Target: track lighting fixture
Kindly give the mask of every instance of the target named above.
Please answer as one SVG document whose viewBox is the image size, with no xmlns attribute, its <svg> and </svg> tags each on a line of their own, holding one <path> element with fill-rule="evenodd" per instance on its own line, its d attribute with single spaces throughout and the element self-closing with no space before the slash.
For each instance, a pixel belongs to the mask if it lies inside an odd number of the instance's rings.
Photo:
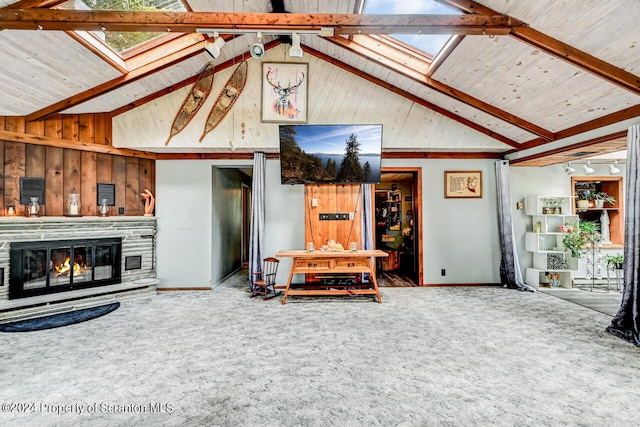
<svg viewBox="0 0 640 427">
<path fill-rule="evenodd" d="M 296 57 L 300 58 L 303 57 L 303 53 L 302 49 L 300 45 L 300 36 L 296 33 L 292 33 L 291 40 L 292 38 L 292 45 L 289 51 L 289 56 L 292 57 Z"/>
<path fill-rule="evenodd" d="M 250 49 L 250 53 L 253 58 L 256 59 L 260 59 L 264 56 L 265 50 L 264 46 L 262 43 L 262 33 L 258 31 L 257 36 L 257 41 L 251 45 Z"/>
<path fill-rule="evenodd" d="M 292 45 L 289 51 L 290 57 L 295 57 L 302 58 L 303 52 L 300 43 L 300 34 L 311 35 L 316 35 L 322 37 L 330 37 L 334 36 L 334 28 L 330 27 L 324 27 L 318 30 L 298 30 L 294 31 L 265 29 L 259 30 L 236 29 L 238 28 L 228 29 L 196 28 L 196 33 L 207 34 L 214 34 L 217 39 L 218 34 L 248 34 L 257 33 L 257 41 L 251 45 L 249 50 L 252 57 L 256 59 L 260 59 L 264 56 L 265 48 L 262 42 L 262 35 L 267 34 L 277 36 L 286 36 L 290 35 L 292 41 Z M 222 46 L 221 44 L 218 51 Z"/>
<path fill-rule="evenodd" d="M 622 171 L 617 167 L 618 163 L 618 160 L 614 160 L 609 166 L 609 171 L 610 175 L 613 175 L 618 174 Z"/>
<path fill-rule="evenodd" d="M 571 162 L 568 162 L 564 167 L 564 172 L 568 175 L 572 175 L 574 172 L 575 174 L 575 170 L 572 166 L 571 168 Z"/>
<path fill-rule="evenodd" d="M 583 167 L 584 172 L 586 175 L 590 175 L 590 174 L 594 173 L 595 170 L 594 169 L 590 167 L 591 161 L 587 161 L 585 165 Z"/>
<path fill-rule="evenodd" d="M 219 36 L 218 32 L 214 32 L 214 42 L 210 43 L 205 46 L 205 50 L 215 59 L 219 57 L 221 52 L 222 47 L 224 46 L 226 42 L 223 38 Z"/>
</svg>

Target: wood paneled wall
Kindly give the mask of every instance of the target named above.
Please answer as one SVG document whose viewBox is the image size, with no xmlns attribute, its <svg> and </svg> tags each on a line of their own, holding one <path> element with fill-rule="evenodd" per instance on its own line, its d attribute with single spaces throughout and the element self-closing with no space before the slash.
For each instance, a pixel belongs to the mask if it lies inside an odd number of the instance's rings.
<svg viewBox="0 0 640 427">
<path fill-rule="evenodd" d="M 140 194 L 145 187 L 155 194 L 155 160 L 149 159 L 92 152 L 86 149 L 86 142 L 98 144 L 110 145 L 110 121 L 105 114 L 90 114 L 59 117 L 35 122 L 25 122 L 24 117 L 0 117 L 0 128 L 7 131 L 53 137 L 77 142 L 85 145 L 85 149 L 80 150 L 7 141 L 0 141 L 0 215 L 6 215 L 6 206 L 15 204 L 18 215 L 25 215 L 25 206 L 20 204 L 20 177 L 45 177 L 45 200 L 40 212 L 41 216 L 64 216 L 66 202 L 70 193 L 80 193 L 82 205 L 81 215 L 97 216 L 97 183 L 115 183 L 115 193 L 116 206 L 111 207 L 108 215 L 119 215 L 119 208 L 124 208 L 124 215 L 135 216 L 144 214 L 144 201 Z"/>
<path fill-rule="evenodd" d="M 66 115 L 59 115 L 51 118 L 30 122 L 26 122 L 25 117 L 4 117 L 0 116 L 0 129 L 7 131 L 30 134 L 32 135 L 52 137 L 72 141 L 105 145 L 111 145 L 111 118 L 105 113 L 98 114 Z"/>
<path fill-rule="evenodd" d="M 359 185 L 305 185 L 305 224 L 307 224 L 305 232 L 305 242 L 313 241 L 317 249 L 327 243 L 328 239 L 332 238 L 343 245 L 344 249 L 349 249 L 349 242 L 357 242 L 360 250 L 361 248 L 362 206 L 362 196 Z M 355 213 L 353 220 L 319 220 L 319 213 Z M 317 206 L 313 207 L 313 199 L 317 199 Z"/>
</svg>

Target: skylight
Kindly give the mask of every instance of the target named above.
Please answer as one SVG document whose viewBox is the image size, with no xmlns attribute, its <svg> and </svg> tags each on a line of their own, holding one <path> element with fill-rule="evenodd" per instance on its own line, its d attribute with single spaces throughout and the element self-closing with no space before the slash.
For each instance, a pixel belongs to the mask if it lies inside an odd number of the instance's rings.
<svg viewBox="0 0 640 427">
<path fill-rule="evenodd" d="M 92 10 L 115 11 L 169 11 L 182 12 L 187 11 L 180 0 L 72 0 L 62 5 L 60 9 L 73 10 Z M 167 33 L 135 32 L 121 32 L 107 31 L 105 32 L 93 32 L 94 35 L 100 39 L 107 45 L 117 53 L 122 54 L 128 50 L 161 36 Z"/>
<path fill-rule="evenodd" d="M 447 7 L 432 0 L 413 0 L 409 1 L 385 0 L 366 0 L 364 14 L 460 14 L 460 12 Z M 449 39 L 451 35 L 435 34 L 431 35 L 405 34 L 391 34 L 391 36 L 405 43 L 430 55 L 435 56 L 439 52 Z"/>
</svg>

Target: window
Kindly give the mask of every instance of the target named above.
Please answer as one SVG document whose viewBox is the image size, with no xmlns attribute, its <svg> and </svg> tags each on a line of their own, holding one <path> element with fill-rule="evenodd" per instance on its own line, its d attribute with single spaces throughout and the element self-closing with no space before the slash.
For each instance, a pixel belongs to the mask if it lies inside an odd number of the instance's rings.
<svg viewBox="0 0 640 427">
<path fill-rule="evenodd" d="M 180 0 L 73 0 L 64 4 L 59 8 L 69 10 L 92 10 L 115 11 L 167 11 L 182 12 L 187 11 Z M 108 46 L 120 55 L 124 54 L 129 50 L 160 37 L 166 36 L 166 33 L 139 32 L 121 32 L 103 31 L 101 32 L 91 32 L 94 36 L 101 40 Z"/>
</svg>

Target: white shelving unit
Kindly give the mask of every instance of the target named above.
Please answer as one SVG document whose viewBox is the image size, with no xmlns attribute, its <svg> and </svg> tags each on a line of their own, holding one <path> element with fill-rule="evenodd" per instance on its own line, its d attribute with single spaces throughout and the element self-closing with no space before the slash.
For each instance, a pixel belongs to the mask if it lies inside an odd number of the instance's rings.
<svg viewBox="0 0 640 427">
<path fill-rule="evenodd" d="M 525 200 L 525 213 L 532 218 L 532 231 L 525 234 L 525 249 L 533 253 L 533 267 L 526 269 L 526 281 L 527 285 L 537 288 L 541 286 L 551 286 L 552 279 L 557 279 L 560 283 L 559 287 L 572 288 L 572 271 L 578 270 L 578 259 L 570 256 L 569 252 L 565 251 L 562 242 L 563 233 L 560 226 L 575 226 L 578 221 L 578 216 L 571 214 L 572 197 L 536 196 L 527 196 Z M 548 200 L 559 200 L 563 199 L 550 210 Z"/>
</svg>

